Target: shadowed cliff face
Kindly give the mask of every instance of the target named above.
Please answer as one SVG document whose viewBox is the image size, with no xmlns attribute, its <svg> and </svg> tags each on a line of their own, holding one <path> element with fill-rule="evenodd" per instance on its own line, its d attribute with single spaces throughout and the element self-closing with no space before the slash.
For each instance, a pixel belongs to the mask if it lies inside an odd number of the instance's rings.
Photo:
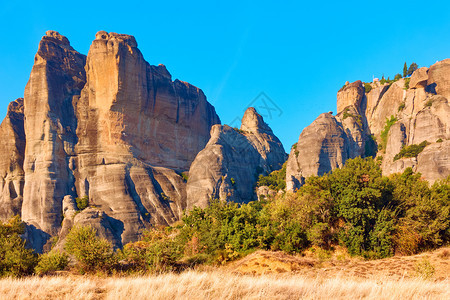
<svg viewBox="0 0 450 300">
<path fill-rule="evenodd" d="M 359 81 L 346 85 L 337 95 L 337 103 L 338 113 L 335 117 L 324 114 L 320 116 L 301 133 L 298 143 L 293 146 L 288 160 L 286 176 L 287 190 L 295 190 L 302 185 L 306 177 L 325 173 L 342 166 L 347 159 L 359 156 L 376 156 L 381 162 L 384 175 L 404 171 L 408 166 L 423 174 L 423 178 L 431 182 L 447 177 L 450 173 L 450 107 L 448 101 L 450 94 L 450 60 L 446 59 L 428 68 L 420 68 L 412 74 L 409 84 L 409 88 L 405 88 L 405 79 L 401 79 L 391 84 L 370 83 L 372 89 L 365 94 L 363 84 Z M 416 157 L 395 159 L 402 148 L 415 144 L 419 144 L 425 141 L 431 143 Z M 390 127 L 386 127 L 387 120 L 393 117 L 396 119 Z M 386 131 L 386 135 L 382 137 L 382 131 Z"/>
<path fill-rule="evenodd" d="M 13 215 L 20 215 L 23 198 L 23 190 L 25 181 L 23 167 L 25 147 L 24 117 L 23 110 L 23 98 L 19 98 L 9 104 L 6 116 L 0 126 L 0 152 L 2 156 L 0 160 L 0 220 L 4 220 Z"/>
<path fill-rule="evenodd" d="M 63 237 L 74 224 L 91 224 L 118 246 L 137 239 L 142 230 L 154 224 L 169 224 L 179 219 L 186 206 L 185 182 L 177 172 L 187 170 L 197 154 L 208 142 L 212 125 L 220 123 L 219 118 L 201 90 L 187 83 L 177 80 L 173 81 L 164 65 L 152 66 L 145 61 L 133 36 L 113 33 L 98 32 L 87 57 L 74 51 L 66 37 L 50 30 L 41 40 L 23 102 L 19 99 L 14 102 L 0 130 L 7 139 L 0 144 L 0 150 L 9 159 L 0 161 L 0 217 L 4 219 L 18 213 L 31 226 L 27 236 L 37 250 L 42 250 L 48 238 L 59 234 Z M 63 200 L 73 205 L 75 197 L 89 196 L 90 208 L 77 214 L 64 215 Z"/>
<path fill-rule="evenodd" d="M 68 167 L 69 157 L 75 155 L 74 148 L 77 141 L 76 134 L 76 121 L 72 104 L 75 95 L 79 95 L 85 83 L 85 56 L 80 54 L 73 49 L 66 38 L 55 32 L 49 31 L 41 40 L 29 81 L 25 89 L 24 101 L 25 129 L 26 141 L 24 165 L 25 181 L 22 210 L 22 219 L 49 234 L 56 235 L 60 227 L 62 219 L 61 208 L 61 201 L 66 194 L 74 193 L 73 188 L 73 178 Z"/>
</svg>

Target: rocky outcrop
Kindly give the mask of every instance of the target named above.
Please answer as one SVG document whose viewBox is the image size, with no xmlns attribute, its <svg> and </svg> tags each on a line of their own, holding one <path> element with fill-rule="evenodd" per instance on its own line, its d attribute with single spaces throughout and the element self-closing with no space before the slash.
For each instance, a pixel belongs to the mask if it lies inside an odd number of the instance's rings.
<svg viewBox="0 0 450 300">
<path fill-rule="evenodd" d="M 187 182 L 187 210 L 195 207 L 205 207 L 212 199 L 218 199 L 222 201 L 247 202 L 256 199 L 255 187 L 259 174 L 263 173 L 267 174 L 280 168 L 287 158 L 281 143 L 254 108 L 250 108 L 245 111 L 240 130 L 234 129 L 226 125 L 222 126 L 218 125 L 213 126 L 211 130 L 211 138 L 206 146 L 197 156 L 193 162 L 189 171 L 189 178 Z"/>
<path fill-rule="evenodd" d="M 43 249 L 45 243 L 52 236 L 64 236 L 74 224 L 90 224 L 98 229 L 99 233 L 113 240 L 116 246 L 136 240 L 143 229 L 156 224 L 169 224 L 178 220 L 186 206 L 186 184 L 179 172 L 187 171 L 199 151 L 203 149 L 210 137 L 211 127 L 221 121 L 199 88 L 178 80 L 173 81 L 164 65 L 152 66 L 145 61 L 133 36 L 106 32 L 98 32 L 87 57 L 73 50 L 67 38 L 51 30 L 41 40 L 29 81 L 26 87 L 24 100 L 14 102 L 0 130 L 7 139 L 0 144 L 0 152 L 9 158 L 0 162 L 0 217 L 5 219 L 18 212 L 29 226 L 27 237 L 38 251 Z M 74 198 L 88 196 L 90 208 L 75 214 Z"/>
<path fill-rule="evenodd" d="M 346 128 L 341 119 L 328 113 L 323 113 L 310 125 L 303 130 L 297 143 L 293 145 L 288 159 L 286 173 L 286 189 L 292 191 L 304 184 L 305 178 L 315 175 L 322 175 L 336 168 L 342 167 L 347 159 L 361 155 L 361 151 L 363 144 L 359 145 L 360 141 L 355 141 L 349 127 L 353 130 L 354 135 L 362 136 L 360 131 L 357 135 L 358 128 L 353 116 L 346 116 L 344 121 L 350 126 Z"/>
<path fill-rule="evenodd" d="M 323 114 L 302 132 L 298 142 L 292 149 L 288 160 L 286 176 L 287 190 L 294 190 L 303 184 L 305 177 L 313 175 L 320 175 L 342 166 L 348 158 L 359 156 L 377 156 L 382 162 L 383 173 L 387 175 L 404 171 L 408 166 L 421 173 L 430 183 L 450 175 L 450 162 L 448 158 L 448 146 L 450 127 L 449 123 L 450 109 L 448 101 L 450 94 L 450 59 L 436 63 L 429 68 L 420 68 L 412 74 L 408 87 L 404 78 L 390 84 L 370 83 L 371 88 L 368 93 L 361 93 L 363 86 L 360 81 L 348 84 L 336 94 L 338 113 L 335 118 L 329 114 Z M 395 157 L 403 147 L 424 142 L 430 143 L 417 157 Z M 393 120 L 391 127 L 387 126 L 387 119 Z"/>
<path fill-rule="evenodd" d="M 409 85 L 409 88 L 413 89 L 420 88 L 424 88 L 427 86 L 428 74 L 428 69 L 427 67 L 423 67 L 418 69 L 412 74 Z"/>
<path fill-rule="evenodd" d="M 427 89 L 429 92 L 438 94 L 450 100 L 450 75 L 449 77 L 450 69 L 450 59 L 445 59 L 445 60 L 438 62 L 431 66 L 428 72 Z"/>
<path fill-rule="evenodd" d="M 23 99 L 19 98 L 9 104 L 6 116 L 0 126 L 0 151 L 1 155 L 0 164 L 0 220 L 5 220 L 12 216 L 21 214 L 21 209 L 23 198 L 23 189 L 25 181 L 23 166 L 25 147 L 24 117 L 23 110 Z"/>
<path fill-rule="evenodd" d="M 344 110 L 348 106 L 352 105 L 356 107 L 359 107 L 364 96 L 364 92 L 365 90 L 363 86 L 360 80 L 346 85 L 338 92 L 337 96 L 338 100 L 337 111 L 338 114 Z"/>
<path fill-rule="evenodd" d="M 51 235 L 58 235 L 62 219 L 62 200 L 65 195 L 75 193 L 73 186 L 74 179 L 68 167 L 70 157 L 75 155 L 74 148 L 77 141 L 76 132 L 76 121 L 72 103 L 79 94 L 85 83 L 85 56 L 74 50 L 67 39 L 55 31 L 48 31 L 41 41 L 35 59 L 28 84 L 25 89 L 24 104 L 26 142 L 24 163 L 25 181 L 22 210 L 22 220 Z"/>
</svg>

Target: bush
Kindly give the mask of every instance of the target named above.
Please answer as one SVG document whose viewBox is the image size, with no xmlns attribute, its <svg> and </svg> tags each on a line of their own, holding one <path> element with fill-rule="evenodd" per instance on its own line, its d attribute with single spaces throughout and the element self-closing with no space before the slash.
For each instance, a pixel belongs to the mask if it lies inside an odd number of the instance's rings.
<svg viewBox="0 0 450 300">
<path fill-rule="evenodd" d="M 405 78 L 404 85 L 404 90 L 408 90 L 409 88 L 410 78 Z"/>
<path fill-rule="evenodd" d="M 405 107 L 405 105 L 406 107 L 405 102 L 403 102 L 399 105 L 398 110 L 398 112 L 402 111 Z"/>
<path fill-rule="evenodd" d="M 181 257 L 183 252 L 183 245 L 177 242 L 176 238 L 171 236 L 171 232 L 166 229 L 170 229 L 170 227 L 164 228 L 160 227 L 145 231 L 140 241 L 133 243 L 126 244 L 122 251 L 123 258 L 129 263 L 131 264 L 131 269 L 133 272 L 144 273 L 148 272 L 159 273 L 177 270 L 178 266 L 178 261 Z"/>
<path fill-rule="evenodd" d="M 381 149 L 383 149 L 385 150 L 386 148 L 388 137 L 389 132 L 392 125 L 393 125 L 397 122 L 397 118 L 394 116 L 392 114 L 390 118 L 386 118 L 386 120 L 384 128 L 381 132 L 380 134 L 381 142 Z"/>
<path fill-rule="evenodd" d="M 25 248 L 26 242 L 19 236 L 25 233 L 25 223 L 23 223 L 17 215 L 4 223 L 0 221 L 0 276 L 22 276 L 32 274 L 32 273 L 37 262 L 37 258 L 33 251 L 33 250 Z"/>
<path fill-rule="evenodd" d="M 419 144 L 420 145 L 413 144 L 402 148 L 399 153 L 394 156 L 394 161 L 404 157 L 406 158 L 411 157 L 417 157 L 419 153 L 421 153 L 427 145 L 429 145 L 430 144 L 426 141 L 424 141 Z"/>
<path fill-rule="evenodd" d="M 267 186 L 272 189 L 275 190 L 284 190 L 286 186 L 286 170 L 287 162 L 285 162 L 280 170 L 273 171 L 273 172 L 266 176 L 261 175 L 260 174 L 257 182 L 257 186 Z M 295 146 L 295 152 L 297 156 L 299 154 L 298 153 L 296 149 L 296 143 Z"/>
<path fill-rule="evenodd" d="M 370 83 L 364 83 L 365 93 L 369 93 L 372 89 L 372 87 Z"/>
<path fill-rule="evenodd" d="M 90 226 L 74 226 L 67 236 L 65 248 L 69 254 L 73 255 L 77 260 L 81 272 L 102 271 L 109 271 L 116 264 L 116 257 L 111 243 L 105 239 L 102 239 L 96 236 L 96 230 Z"/>
<path fill-rule="evenodd" d="M 89 206 L 89 200 L 88 196 L 84 196 L 80 198 L 76 198 L 76 202 L 78 210 L 83 210 Z"/>
<path fill-rule="evenodd" d="M 444 139 L 440 138 L 436 140 L 436 143 L 441 143 L 444 141 L 442 140 Z"/>
<path fill-rule="evenodd" d="M 48 253 L 42 254 L 39 258 L 39 262 L 35 269 L 35 273 L 39 275 L 45 275 L 50 274 L 56 271 L 64 270 L 67 266 L 69 261 L 67 253 L 57 251 L 53 251 Z"/>
<path fill-rule="evenodd" d="M 432 100 L 428 100 L 425 105 L 425 107 L 431 107 L 433 103 L 433 101 Z"/>
</svg>

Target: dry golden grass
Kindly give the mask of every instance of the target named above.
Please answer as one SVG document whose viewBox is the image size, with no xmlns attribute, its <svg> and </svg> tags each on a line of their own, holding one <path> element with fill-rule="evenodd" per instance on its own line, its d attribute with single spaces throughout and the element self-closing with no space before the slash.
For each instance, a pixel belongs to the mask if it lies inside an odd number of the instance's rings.
<svg viewBox="0 0 450 300">
<path fill-rule="evenodd" d="M 139 277 L 108 278 L 73 276 L 45 277 L 34 277 L 22 279 L 4 279 L 0 281 L 0 298 L 5 299 L 149 299 L 296 299 L 442 299 L 450 299 L 449 281 L 432 282 L 416 278 L 395 280 L 388 278 L 363 279 L 359 278 L 309 278 L 298 275 L 264 275 L 258 276 L 234 274 L 222 271 L 203 272 L 189 271 L 179 274 L 166 274 L 157 276 Z"/>
<path fill-rule="evenodd" d="M 435 251 L 408 257 L 394 257 L 380 260 L 366 261 L 349 257 L 345 252 L 336 251 L 330 258 L 320 254 L 309 254 L 305 257 L 293 256 L 278 252 L 258 251 L 236 262 L 221 268 L 205 268 L 201 271 L 187 271 L 180 274 L 172 273 L 152 276 L 128 277 L 102 277 L 68 274 L 50 277 L 30 277 L 22 279 L 9 278 L 0 280 L 0 299 L 124 299 L 128 300 L 141 299 L 305 299 L 450 299 L 450 248 L 443 248 Z M 417 266 L 426 261 L 425 272 L 431 264 L 435 272 L 426 278 L 417 270 Z"/>
<path fill-rule="evenodd" d="M 430 252 L 426 252 L 412 256 L 396 256 L 384 259 L 374 260 L 364 260 L 360 258 L 353 258 L 346 254 L 343 249 L 339 249 L 329 256 L 323 253 L 306 253 L 306 256 L 293 256 L 285 254 L 281 252 L 258 251 L 228 266 L 230 271 L 240 274 L 267 274 L 290 273 L 300 274 L 307 277 L 314 278 L 351 277 L 364 278 L 369 279 L 375 277 L 388 277 L 392 279 L 413 278 L 426 276 L 428 279 L 440 281 L 449 280 L 450 270 L 450 248 L 446 247 Z"/>
</svg>

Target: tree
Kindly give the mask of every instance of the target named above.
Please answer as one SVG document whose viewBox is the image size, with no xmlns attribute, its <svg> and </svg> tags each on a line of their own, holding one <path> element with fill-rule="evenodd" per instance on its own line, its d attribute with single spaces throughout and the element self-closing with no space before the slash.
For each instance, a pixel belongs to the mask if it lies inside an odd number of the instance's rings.
<svg viewBox="0 0 450 300">
<path fill-rule="evenodd" d="M 25 247 L 26 242 L 20 236 L 25 233 L 25 223 L 22 222 L 18 216 L 17 216 L 4 223 L 0 221 L 0 276 L 21 276 L 31 274 L 37 262 L 36 256 L 32 250 Z"/>
<path fill-rule="evenodd" d="M 88 271 L 101 270 L 108 271 L 115 263 L 115 257 L 112 245 L 108 240 L 97 237 L 95 229 L 89 225 L 87 226 L 77 226 L 73 227 L 67 236 L 65 248 L 69 254 L 75 256 L 80 266 L 81 271 Z"/>
<path fill-rule="evenodd" d="M 407 74 L 407 76 L 411 76 L 414 72 L 414 71 L 418 69 L 418 65 L 417 64 L 413 62 L 408 69 Z"/>
<path fill-rule="evenodd" d="M 402 78 L 401 74 L 396 74 L 394 78 L 395 82 L 396 81 Z"/>
<path fill-rule="evenodd" d="M 407 77 L 408 69 L 406 61 L 404 64 L 403 71 L 403 77 Z"/>
</svg>

